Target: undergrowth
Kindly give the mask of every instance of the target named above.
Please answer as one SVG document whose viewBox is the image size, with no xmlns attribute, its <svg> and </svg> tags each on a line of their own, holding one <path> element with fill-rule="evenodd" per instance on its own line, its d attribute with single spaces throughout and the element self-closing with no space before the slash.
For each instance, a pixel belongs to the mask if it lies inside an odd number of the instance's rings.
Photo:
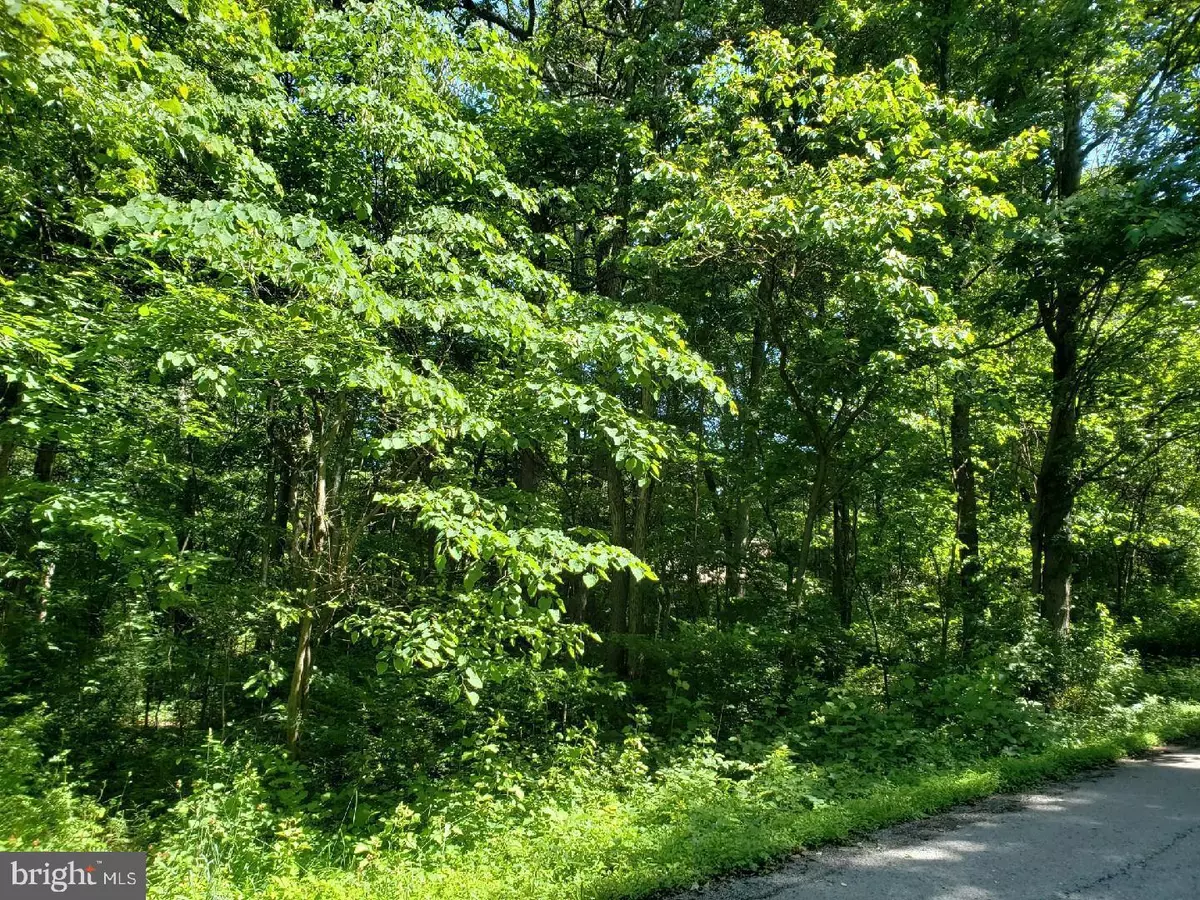
<svg viewBox="0 0 1200 900">
<path fill-rule="evenodd" d="M 1078 772 L 1169 741 L 1200 734 L 1200 704 L 1169 702 L 1150 696 L 1140 703 L 1085 717 L 1048 717 L 997 752 L 955 757 L 944 742 L 932 736 L 893 764 L 879 760 L 848 764 L 832 755 L 817 764 L 808 753 L 781 740 L 746 762 L 717 751 L 711 738 L 700 737 L 668 756 L 653 751 L 651 739 L 634 731 L 611 753 L 592 746 L 585 755 L 543 772 L 542 781 L 520 797 L 470 816 L 421 823 L 425 815 L 401 804 L 369 833 L 353 839 L 312 827 L 301 814 L 280 815 L 277 794 L 289 776 L 239 748 L 210 743 L 207 773 L 154 827 L 137 830 L 104 818 L 104 805 L 74 795 L 66 765 L 38 766 L 28 721 L 7 727 L 3 736 L 0 824 L 10 834 L 7 849 L 74 849 L 84 846 L 151 850 L 150 895 L 157 898 L 268 898 L 274 900 L 357 898 L 444 900 L 543 900 L 641 897 L 732 871 L 754 870 L 798 848 L 845 840 L 858 833 L 929 814 L 969 800 Z M 847 700 L 824 711 L 820 726 L 845 728 L 855 718 Z M 857 733 L 855 743 L 886 743 L 889 724 L 885 715 L 869 724 L 880 731 L 874 742 Z"/>
</svg>

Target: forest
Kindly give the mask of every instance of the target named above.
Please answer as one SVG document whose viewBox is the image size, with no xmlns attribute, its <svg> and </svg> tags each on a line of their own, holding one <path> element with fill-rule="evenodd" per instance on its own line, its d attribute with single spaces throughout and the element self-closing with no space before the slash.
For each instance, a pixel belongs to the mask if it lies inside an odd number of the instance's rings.
<svg viewBox="0 0 1200 900">
<path fill-rule="evenodd" d="M 148 851 L 152 898 L 635 898 L 764 864 L 781 854 L 1200 732 L 1200 429 L 1200 5 L 1176 0 L 5 0 L 0 43 L 0 850 L 108 848 Z"/>
</svg>

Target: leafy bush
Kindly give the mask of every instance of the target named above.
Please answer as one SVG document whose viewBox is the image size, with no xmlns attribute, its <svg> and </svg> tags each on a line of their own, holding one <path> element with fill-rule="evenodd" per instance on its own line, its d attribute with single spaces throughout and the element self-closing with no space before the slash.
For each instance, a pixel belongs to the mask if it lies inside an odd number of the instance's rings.
<svg viewBox="0 0 1200 900">
<path fill-rule="evenodd" d="M 1135 681 L 1137 693 L 1142 697 L 1166 697 L 1185 701 L 1200 702 L 1200 666 L 1157 665 L 1146 669 L 1139 673 Z"/>
<path fill-rule="evenodd" d="M 108 848 L 124 839 L 120 823 L 108 819 L 105 808 L 93 800 L 80 796 L 71 779 L 71 772 L 61 757 L 45 761 L 38 741 L 44 726 L 44 711 L 24 715 L 0 725 L 0 843 L 7 850 L 71 850 Z"/>
<path fill-rule="evenodd" d="M 1105 606 L 1098 605 L 1096 618 L 1074 627 L 1064 648 L 1060 669 L 1065 684 L 1057 703 L 1063 709 L 1079 713 L 1094 713 L 1129 702 L 1134 697 L 1139 669 L 1137 655 L 1126 651 L 1123 646 L 1127 638 L 1127 630 L 1118 626 Z"/>
<path fill-rule="evenodd" d="M 1200 597 L 1166 603 L 1140 619 L 1128 639 L 1129 645 L 1146 657 L 1200 658 Z"/>
<path fill-rule="evenodd" d="M 645 655 L 645 681 L 663 686 L 671 710 L 661 723 L 668 734 L 693 733 L 707 729 L 722 737 L 735 732 L 745 723 L 768 721 L 775 718 L 787 704 L 789 680 L 782 663 L 787 638 L 780 631 L 740 624 L 724 630 L 708 622 L 680 622 L 677 633 L 667 639 L 637 642 L 636 649 Z"/>
<path fill-rule="evenodd" d="M 301 802 L 305 795 L 294 787 L 295 775 L 289 762 L 271 753 L 257 752 L 238 744 L 227 747 L 209 737 L 201 777 L 191 784 L 159 826 L 162 836 L 155 863 L 206 884 L 225 878 L 246 885 L 264 884 L 271 876 L 298 874 L 302 859 L 314 849 Z"/>
<path fill-rule="evenodd" d="M 917 692 L 910 701 L 923 711 L 928 721 L 944 717 L 947 735 L 954 742 L 970 746 L 983 755 L 1015 751 L 1020 748 L 1038 745 L 1038 730 L 1046 727 L 1046 721 L 1041 704 L 1023 697 L 1019 685 L 1012 679 L 1002 660 L 993 658 L 979 671 L 941 676 L 933 681 L 926 690 Z"/>
</svg>

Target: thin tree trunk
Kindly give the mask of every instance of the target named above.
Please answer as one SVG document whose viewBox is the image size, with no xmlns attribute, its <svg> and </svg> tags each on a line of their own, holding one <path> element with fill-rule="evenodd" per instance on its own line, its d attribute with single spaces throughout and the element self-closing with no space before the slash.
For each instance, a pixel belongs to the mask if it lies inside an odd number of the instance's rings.
<svg viewBox="0 0 1200 900">
<path fill-rule="evenodd" d="M 738 481 L 739 494 L 726 569 L 727 600 L 742 600 L 745 596 L 747 545 L 750 532 L 750 514 L 752 503 L 750 480 L 755 467 L 757 452 L 757 431 L 762 379 L 765 362 L 765 324 L 761 311 L 756 319 L 753 331 L 747 388 L 741 413 L 741 470 Z M 760 285 L 760 292 L 771 290 L 769 276 L 764 276 Z"/>
<path fill-rule="evenodd" d="M 635 507 L 632 540 L 630 548 L 635 555 L 642 559 L 646 557 L 649 527 L 649 514 L 654 492 L 654 482 L 648 478 L 644 484 L 639 485 Z M 644 623 L 643 582 L 631 582 L 629 594 L 629 607 L 628 611 L 629 633 L 636 635 L 645 633 Z"/>
<path fill-rule="evenodd" d="M 610 669 L 615 672 L 625 672 L 625 647 L 621 638 L 628 630 L 628 602 L 630 577 L 627 571 L 621 570 L 612 574 L 610 585 L 610 611 L 609 630 L 610 638 L 608 660 Z M 609 455 L 606 462 L 610 510 L 611 542 L 618 546 L 626 546 L 628 541 L 624 476 L 614 459 Z"/>
<path fill-rule="evenodd" d="M 646 555 L 649 529 L 649 516 L 654 490 L 654 482 L 647 477 L 646 483 L 639 485 L 634 513 L 634 520 L 631 549 L 635 555 L 644 560 Z M 646 633 L 645 601 L 648 584 L 644 581 L 634 581 L 628 578 L 628 632 L 632 635 L 642 635 Z M 628 661 L 628 674 L 632 677 L 637 677 L 640 672 L 640 654 L 630 654 Z"/>
<path fill-rule="evenodd" d="M 38 624 L 44 624 L 47 618 L 49 597 L 56 568 L 56 563 L 51 560 L 45 564 L 40 582 L 40 594 L 38 602 Z"/>
<path fill-rule="evenodd" d="M 4 424 L 11 416 L 21 396 L 22 388 L 19 382 L 7 380 L 4 376 L 0 374 L 0 425 Z M 0 436 L 0 481 L 8 476 L 15 447 L 15 441 L 9 433 L 5 432 Z"/>
<path fill-rule="evenodd" d="M 650 513 L 654 490 L 654 482 L 648 475 L 638 487 L 634 509 L 632 541 L 629 547 L 638 558 L 645 560 L 647 552 Z M 645 595 L 646 583 L 630 580 L 628 591 L 628 632 L 633 635 L 645 634 Z M 653 398 L 649 387 L 643 385 L 641 404 L 643 415 L 648 418 L 654 414 Z M 640 668 L 640 658 L 635 654 L 628 658 L 629 676 L 636 677 Z"/>
<path fill-rule="evenodd" d="M 303 710 L 308 694 L 313 667 L 314 625 L 319 606 L 319 595 L 323 587 L 322 576 L 325 572 L 326 550 L 329 534 L 328 497 L 328 455 L 335 442 L 339 423 L 337 418 L 326 424 L 325 413 L 318 401 L 314 400 L 313 430 L 317 437 L 317 454 L 308 551 L 309 579 L 300 616 L 297 649 L 289 691 L 286 715 L 286 738 L 288 749 L 293 755 L 297 752 L 301 734 Z"/>
<path fill-rule="evenodd" d="M 854 543 L 853 528 L 844 497 L 839 495 L 834 501 L 832 509 L 833 565 L 832 587 L 834 600 L 842 627 L 849 630 L 853 622 L 853 595 Z"/>
<path fill-rule="evenodd" d="M 1128 528 L 1129 539 L 1124 542 L 1118 559 L 1117 580 L 1113 609 L 1114 616 L 1120 617 L 1130 596 L 1134 582 L 1138 561 L 1141 540 L 1140 533 L 1146 520 L 1146 510 L 1155 480 L 1159 477 L 1159 473 L 1155 473 L 1136 494 L 1131 510 Z"/>
<path fill-rule="evenodd" d="M 794 573 L 797 585 L 795 594 L 796 604 L 793 610 L 793 622 L 797 619 L 805 595 L 804 582 L 810 562 L 812 541 L 816 524 L 824 508 L 829 462 L 829 453 L 824 447 L 818 447 L 816 463 L 800 545 Z"/>
<path fill-rule="evenodd" d="M 294 523 L 299 501 L 300 471 L 296 456 L 296 450 L 281 427 L 276 427 L 272 436 L 273 452 L 271 465 L 278 465 L 278 476 L 274 479 L 277 491 L 274 503 L 273 542 L 271 557 L 272 561 L 281 561 L 289 549 L 288 532 L 289 523 Z"/>
<path fill-rule="evenodd" d="M 568 611 L 568 619 L 575 624 L 583 624 L 586 619 L 589 595 L 588 585 L 583 580 L 583 576 L 581 575 L 574 579 L 567 599 Z"/>
<path fill-rule="evenodd" d="M 301 733 L 302 710 L 311 678 L 312 658 L 313 613 L 308 607 L 301 612 L 297 649 L 289 691 L 286 714 L 286 740 L 289 751 L 293 754 L 297 754 Z"/>
<path fill-rule="evenodd" d="M 1038 483 L 1038 521 L 1041 532 L 1041 567 L 1037 586 L 1041 594 L 1041 613 L 1057 632 L 1066 632 L 1070 626 L 1073 549 L 1070 522 L 1074 501 L 1074 466 L 1077 455 L 1076 440 L 1077 416 L 1073 398 L 1056 398 Z M 1073 372 L 1073 363 L 1061 366 L 1056 362 L 1055 368 L 1056 394 L 1065 393 L 1069 386 L 1067 377 L 1060 377 L 1060 373 Z"/>
<path fill-rule="evenodd" d="M 622 153 L 617 163 L 615 199 L 613 212 L 615 223 L 608 236 L 597 248 L 596 273 L 597 294 L 618 302 L 623 294 L 624 274 L 621 268 L 621 258 L 628 242 L 628 220 L 632 202 L 631 194 L 633 174 L 631 162 L 627 153 Z M 629 574 L 624 570 L 613 573 L 610 584 L 610 600 L 608 664 L 613 673 L 625 672 L 626 649 L 621 639 L 628 629 Z M 614 545 L 628 547 L 625 486 L 624 475 L 610 453 L 605 460 L 610 508 L 611 540 Z"/>
<path fill-rule="evenodd" d="M 971 432 L 970 403 L 965 394 L 959 393 L 953 398 L 950 428 L 953 480 L 956 493 L 956 541 L 959 563 L 958 586 L 961 602 L 962 625 L 961 646 L 965 653 L 974 642 L 983 613 L 983 595 L 980 582 L 978 504 Z"/>
<path fill-rule="evenodd" d="M 53 477 L 53 469 L 58 453 L 58 442 L 52 440 L 43 443 L 38 447 L 34 470 L 37 480 L 47 484 Z M 47 617 L 49 596 L 55 572 L 55 562 L 50 559 L 45 561 L 40 580 L 40 589 L 37 601 L 37 619 L 40 624 L 45 622 Z"/>
<path fill-rule="evenodd" d="M 277 406 L 276 398 L 272 396 L 268 403 L 266 423 L 266 431 L 268 438 L 264 463 L 266 483 L 264 491 L 260 572 L 260 584 L 265 587 L 268 583 L 273 551 L 276 543 L 273 526 L 276 514 L 277 477 L 275 428 L 274 417 Z"/>
<path fill-rule="evenodd" d="M 273 528 L 276 494 L 276 469 L 274 459 L 268 455 L 266 466 L 266 483 L 264 493 L 263 529 L 260 566 L 260 583 L 264 588 L 268 584 L 272 554 L 275 543 Z"/>
<path fill-rule="evenodd" d="M 701 484 L 703 465 L 704 435 L 704 396 L 702 392 L 698 396 L 697 406 L 696 445 L 696 459 L 693 477 L 692 540 L 689 549 L 688 579 L 693 614 L 707 618 L 711 612 L 706 598 L 702 601 L 700 591 L 700 546 L 701 498 Z"/>
</svg>

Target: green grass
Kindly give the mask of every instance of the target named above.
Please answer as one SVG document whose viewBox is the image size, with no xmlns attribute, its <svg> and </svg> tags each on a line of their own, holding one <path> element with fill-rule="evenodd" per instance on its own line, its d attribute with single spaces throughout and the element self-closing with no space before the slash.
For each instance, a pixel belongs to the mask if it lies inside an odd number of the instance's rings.
<svg viewBox="0 0 1200 900">
<path fill-rule="evenodd" d="M 758 869 L 796 850 L 841 841 L 884 826 L 929 815 L 967 801 L 1075 774 L 1170 741 L 1200 736 L 1200 704 L 1160 704 L 1130 716 L 1125 725 L 1090 738 L 1077 738 L 1030 755 L 992 758 L 936 775 L 904 769 L 849 790 L 847 797 L 824 803 L 809 796 L 813 773 L 792 767 L 781 755 L 744 781 L 735 781 L 701 769 L 679 769 L 632 791 L 589 797 L 569 808 L 544 809 L 471 849 L 443 852 L 421 859 L 384 854 L 354 871 L 331 869 L 275 875 L 250 887 L 207 882 L 202 873 L 159 861 L 151 875 L 152 897 L 265 897 L 274 900 L 323 900 L 337 898 L 449 900 L 613 900 L 643 897 L 726 873 Z"/>
</svg>

